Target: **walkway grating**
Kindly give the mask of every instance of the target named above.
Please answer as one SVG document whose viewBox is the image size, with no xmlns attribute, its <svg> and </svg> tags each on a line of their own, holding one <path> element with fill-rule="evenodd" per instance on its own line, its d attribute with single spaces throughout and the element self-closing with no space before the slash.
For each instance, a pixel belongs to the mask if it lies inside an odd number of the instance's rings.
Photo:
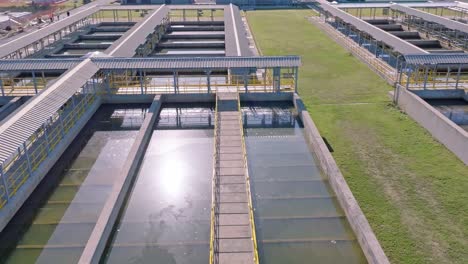
<svg viewBox="0 0 468 264">
<path fill-rule="evenodd" d="M 216 139 L 214 186 L 213 192 L 215 193 L 213 200 L 214 204 L 213 241 L 213 255 L 210 263 L 230 264 L 232 263 L 241 264 L 258 263 L 258 257 L 256 251 L 255 233 L 250 200 L 250 194 L 246 166 L 241 118 L 239 112 L 239 101 L 237 93 L 218 93 L 216 100 Z"/>
</svg>

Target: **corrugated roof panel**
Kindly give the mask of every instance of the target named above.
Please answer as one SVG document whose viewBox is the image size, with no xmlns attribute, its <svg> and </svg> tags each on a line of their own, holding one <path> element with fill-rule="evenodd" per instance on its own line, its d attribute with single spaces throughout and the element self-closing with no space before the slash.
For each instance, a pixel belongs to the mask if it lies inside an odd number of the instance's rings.
<svg viewBox="0 0 468 264">
<path fill-rule="evenodd" d="M 15 152 L 17 147 L 25 141 L 51 116 L 56 113 L 63 104 L 100 69 L 90 59 L 86 59 L 78 65 L 65 73 L 52 85 L 42 91 L 42 92 L 26 102 L 25 106 L 11 118 L 0 126 L 0 144 L 2 147 L 2 154 L 0 157 L 0 162 L 2 162 Z"/>
<path fill-rule="evenodd" d="M 429 54 L 425 55 L 405 55 L 404 57 L 406 62 L 410 64 L 417 65 L 424 65 L 447 64 L 468 64 L 468 54 Z"/>
<path fill-rule="evenodd" d="M 111 45 L 105 52 L 106 53 L 115 57 L 130 57 L 134 56 L 137 48 L 141 43 L 144 43 L 148 35 L 154 32 L 155 26 L 161 24 L 162 20 L 169 14 L 169 8 L 165 5 L 160 5 L 157 9 L 153 10 L 148 14 L 146 18 L 135 25 L 129 30 L 120 38 Z"/>
<path fill-rule="evenodd" d="M 74 67 L 80 63 L 84 59 L 24 59 L 20 59 L 16 60 L 0 60 L 0 71 L 17 71 L 48 70 L 67 70 Z"/>
<path fill-rule="evenodd" d="M 92 4 L 81 10 L 76 12 L 71 16 L 51 24 L 43 28 L 24 35 L 4 44 L 0 45 L 0 59 L 16 51 L 21 48 L 25 47 L 28 45 L 48 36 L 49 35 L 75 23 L 91 15 L 99 10 L 98 4 Z"/>
<path fill-rule="evenodd" d="M 449 19 L 444 17 L 438 16 L 428 13 L 409 7 L 397 4 L 395 4 L 390 7 L 391 9 L 399 11 L 409 15 L 418 17 L 430 22 L 436 23 L 442 25 L 447 28 L 454 30 L 457 30 L 466 33 L 468 33 L 468 25 L 460 22 Z"/>
<path fill-rule="evenodd" d="M 402 54 L 428 54 L 428 52 L 413 45 L 366 22 L 332 5 L 328 3 L 321 3 L 320 7 L 334 16 L 338 17 L 347 23 L 352 25 L 361 31 L 365 32 L 371 36 L 375 39 L 383 42 L 390 46 L 396 51 Z"/>
<path fill-rule="evenodd" d="M 193 69 L 232 68 L 261 68 L 284 67 L 296 67 L 301 65 L 300 57 L 296 56 L 273 56 L 271 57 L 201 57 L 197 58 L 189 57 L 165 58 L 92 58 L 92 60 L 100 69 L 184 69 Z"/>
<path fill-rule="evenodd" d="M 389 7 L 395 3 L 340 3 L 336 5 L 333 5 L 339 8 L 382 8 Z M 424 2 L 422 3 L 398 3 L 401 5 L 419 8 L 428 7 L 450 7 L 457 6 L 457 3 L 453 2 Z"/>
</svg>

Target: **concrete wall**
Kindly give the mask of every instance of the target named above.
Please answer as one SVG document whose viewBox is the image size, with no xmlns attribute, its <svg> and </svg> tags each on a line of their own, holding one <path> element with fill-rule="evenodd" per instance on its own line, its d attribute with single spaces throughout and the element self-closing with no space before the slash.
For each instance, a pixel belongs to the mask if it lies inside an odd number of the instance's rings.
<svg viewBox="0 0 468 264">
<path fill-rule="evenodd" d="M 312 147 L 315 156 L 322 170 L 328 178 L 331 186 L 336 195 L 341 207 L 342 207 L 364 253 L 368 262 L 372 264 L 390 264 L 386 256 L 370 226 L 366 218 L 354 197 L 338 167 L 309 114 L 306 110 L 302 100 L 296 95 L 294 98 L 294 104 L 304 125 L 306 139 Z"/>
<path fill-rule="evenodd" d="M 463 98 L 468 95 L 468 92 L 466 92 L 462 89 L 428 89 L 426 90 L 417 90 L 411 91 L 415 94 L 424 99 L 458 99 Z"/>
<path fill-rule="evenodd" d="M 292 101 L 294 96 L 294 93 L 290 92 L 285 92 L 283 93 L 244 93 L 240 94 L 240 97 L 241 101 L 246 102 L 252 101 L 256 102 L 263 101 Z"/>
<path fill-rule="evenodd" d="M 165 103 L 211 103 L 215 101 L 215 93 L 203 93 L 199 94 L 165 94 L 161 95 L 161 100 Z M 285 92 L 283 93 L 241 93 L 240 95 L 241 101 L 245 102 L 254 101 L 292 101 L 295 93 L 289 92 Z M 102 102 L 106 104 L 136 103 L 150 103 L 153 101 L 154 95 L 148 94 L 143 95 L 104 95 L 102 98 Z"/>
<path fill-rule="evenodd" d="M 103 208 L 91 235 L 80 258 L 79 263 L 81 264 L 98 263 L 104 251 L 106 244 L 110 237 L 113 228 L 117 221 L 119 213 L 124 203 L 133 181 L 137 174 L 139 165 L 142 160 L 153 131 L 153 126 L 156 120 L 162 105 L 161 96 L 156 95 L 150 107 L 136 138 L 131 148 L 128 156 L 121 171 L 117 177 L 110 194 Z"/>
<path fill-rule="evenodd" d="M 417 95 L 412 92 L 407 90 L 403 87 L 398 85 L 394 92 L 390 92 L 398 106 L 417 122 L 429 131 L 433 137 L 443 144 L 468 166 L 468 132 L 464 130 L 422 99 Z"/>
</svg>

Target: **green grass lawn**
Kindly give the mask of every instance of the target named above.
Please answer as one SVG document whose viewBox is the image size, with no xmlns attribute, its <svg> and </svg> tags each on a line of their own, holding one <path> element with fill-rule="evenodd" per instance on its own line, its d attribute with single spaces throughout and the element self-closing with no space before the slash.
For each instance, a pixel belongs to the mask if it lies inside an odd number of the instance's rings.
<svg viewBox="0 0 468 264">
<path fill-rule="evenodd" d="M 299 92 L 321 133 L 329 142 L 334 150 L 333 155 L 386 253 L 392 263 L 468 263 L 468 169 L 451 152 L 432 138 L 428 132 L 395 107 L 386 94 L 392 88 L 357 59 L 330 39 L 306 20 L 313 14 L 310 10 L 282 10 L 278 11 L 248 11 L 247 16 L 259 49 L 266 55 L 301 55 L 303 64 L 299 74 Z"/>
</svg>

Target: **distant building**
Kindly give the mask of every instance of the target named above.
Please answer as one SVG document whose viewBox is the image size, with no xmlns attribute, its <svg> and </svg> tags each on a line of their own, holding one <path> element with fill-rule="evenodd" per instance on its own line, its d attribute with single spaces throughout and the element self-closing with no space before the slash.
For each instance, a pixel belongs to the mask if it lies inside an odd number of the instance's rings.
<svg viewBox="0 0 468 264">
<path fill-rule="evenodd" d="M 55 4 L 67 1 L 65 0 L 34 0 L 34 3 L 39 4 Z"/>
<path fill-rule="evenodd" d="M 122 0 L 121 3 L 124 4 L 193 4 L 194 1 L 190 0 Z"/>
<path fill-rule="evenodd" d="M 242 7 L 243 6 L 289 6 L 296 2 L 292 0 L 215 0 L 212 4 L 234 4 Z M 196 1 L 192 0 L 122 0 L 121 3 L 125 5 L 126 4 L 192 4 Z"/>
<path fill-rule="evenodd" d="M 1 14 L 0 15 L 0 29 L 4 30 L 8 28 L 14 29 L 22 26 L 27 23 L 27 19 L 26 18 L 32 13 L 28 12 L 5 12 Z"/>
</svg>

